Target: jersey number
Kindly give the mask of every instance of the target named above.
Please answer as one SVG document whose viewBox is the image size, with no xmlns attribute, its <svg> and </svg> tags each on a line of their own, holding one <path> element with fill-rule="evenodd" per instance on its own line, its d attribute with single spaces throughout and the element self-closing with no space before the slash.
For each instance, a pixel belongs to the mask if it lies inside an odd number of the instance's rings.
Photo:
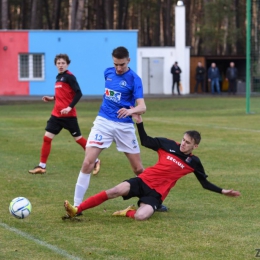
<svg viewBox="0 0 260 260">
<path fill-rule="evenodd" d="M 95 137 L 96 142 L 97 141 L 101 141 L 102 139 L 102 135 L 100 135 L 96 134 Z"/>
</svg>

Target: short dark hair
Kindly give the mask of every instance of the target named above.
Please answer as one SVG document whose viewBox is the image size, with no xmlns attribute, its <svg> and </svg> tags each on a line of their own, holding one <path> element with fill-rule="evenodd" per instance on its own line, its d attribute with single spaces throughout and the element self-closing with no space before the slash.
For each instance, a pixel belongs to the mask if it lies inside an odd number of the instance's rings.
<svg viewBox="0 0 260 260">
<path fill-rule="evenodd" d="M 127 49 L 125 47 L 121 46 L 116 48 L 115 48 L 112 53 L 112 56 L 115 58 L 120 59 L 129 58 L 129 53 Z"/>
<path fill-rule="evenodd" d="M 189 130 L 184 133 L 185 134 L 186 134 L 190 136 L 195 142 L 195 144 L 199 144 L 201 140 L 201 135 L 198 131 L 194 130 Z"/>
<path fill-rule="evenodd" d="M 55 56 L 54 62 L 55 66 L 58 59 L 63 59 L 68 63 L 66 64 L 70 64 L 71 60 L 70 60 L 68 55 L 66 54 L 59 54 Z"/>
</svg>

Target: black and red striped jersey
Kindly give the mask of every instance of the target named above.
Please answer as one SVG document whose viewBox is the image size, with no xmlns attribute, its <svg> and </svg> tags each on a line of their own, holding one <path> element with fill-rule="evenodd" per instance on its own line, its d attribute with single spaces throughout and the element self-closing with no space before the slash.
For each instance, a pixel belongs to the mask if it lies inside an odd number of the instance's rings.
<svg viewBox="0 0 260 260">
<path fill-rule="evenodd" d="M 75 76 L 70 72 L 68 70 L 64 72 L 57 75 L 56 79 L 55 88 L 55 103 L 54 107 L 52 111 L 52 115 L 58 117 L 76 117 L 77 115 L 75 106 L 80 99 L 82 95 L 82 93 L 78 83 Z M 61 110 L 68 107 L 69 106 L 73 109 L 67 114 L 65 114 L 61 115 Z"/>
<path fill-rule="evenodd" d="M 147 168 L 140 174 L 137 176 L 140 178 L 151 188 L 155 190 L 162 195 L 162 200 L 164 200 L 168 194 L 171 188 L 176 184 L 177 180 L 186 175 L 193 172 L 201 184 L 204 188 L 216 192 L 221 193 L 222 189 L 211 183 L 207 180 L 207 176 L 199 158 L 191 153 L 187 155 L 181 152 L 179 143 L 169 139 L 160 137 L 153 138 L 147 135 L 144 129 L 143 123 L 139 123 L 137 126 L 140 138 L 141 143 L 142 145 L 155 151 L 158 153 L 158 162 L 153 166 Z"/>
</svg>

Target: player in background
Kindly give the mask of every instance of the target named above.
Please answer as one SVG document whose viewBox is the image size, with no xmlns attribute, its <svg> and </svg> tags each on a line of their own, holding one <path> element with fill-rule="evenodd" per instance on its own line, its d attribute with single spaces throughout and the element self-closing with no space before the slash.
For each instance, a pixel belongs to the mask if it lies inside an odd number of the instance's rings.
<svg viewBox="0 0 260 260">
<path fill-rule="evenodd" d="M 143 88 L 141 79 L 128 65 L 130 61 L 128 50 L 124 47 L 118 47 L 113 50 L 112 55 L 114 66 L 106 69 L 104 73 L 105 83 L 105 89 L 101 106 L 90 133 L 87 141 L 85 157 L 76 183 L 74 197 L 74 206 L 78 206 L 83 200 L 90 182 L 90 174 L 95 164 L 95 160 L 103 150 L 110 147 L 113 141 L 116 143 L 117 150 L 120 152 L 124 152 L 129 161 L 134 173 L 137 175 L 144 171 L 140 156 L 140 150 L 135 131 L 134 123 L 131 116 L 135 113 L 142 114 L 146 111 L 146 107 L 143 95 Z M 166 207 L 161 210 L 167 209 Z"/>
<path fill-rule="evenodd" d="M 240 191 L 229 190 L 223 189 L 211 183 L 207 180 L 207 176 L 201 163 L 199 158 L 192 154 L 193 150 L 198 148 L 201 138 L 200 133 L 194 130 L 185 132 L 181 144 L 163 137 L 152 138 L 146 134 L 141 116 L 136 114 L 132 115 L 136 121 L 139 134 L 142 145 L 157 152 L 159 157 L 158 161 L 154 166 L 146 168 L 143 172 L 136 177 L 125 181 L 110 189 L 99 193 L 87 199 L 76 207 L 72 206 L 67 200 L 63 203 L 67 213 L 71 218 L 85 210 L 99 205 L 109 199 L 116 198 L 120 196 L 125 200 L 135 197 L 139 197 L 138 205 L 138 209 L 134 206 L 130 206 L 124 210 L 114 212 L 113 216 L 124 216 L 138 220 L 145 220 L 151 217 L 156 209 L 159 207 L 169 193 L 170 189 L 174 187 L 179 178 L 193 172 L 203 188 L 223 195 L 235 197 L 240 196 Z"/>
<path fill-rule="evenodd" d="M 51 149 L 52 140 L 63 128 L 69 131 L 72 136 L 77 143 L 85 150 L 86 145 L 87 141 L 81 134 L 77 119 L 77 114 L 75 106 L 78 102 L 82 96 L 81 90 L 76 78 L 71 72 L 67 70 L 70 63 L 71 62 L 67 54 L 57 54 L 54 60 L 54 64 L 56 65 L 58 72 L 56 79 L 55 88 L 55 96 L 43 96 L 42 100 L 45 102 L 55 101 L 54 107 L 52 111 L 51 116 L 47 123 L 46 129 L 43 139 L 40 158 L 40 162 L 38 166 L 31 170 L 29 170 L 29 173 L 34 174 L 44 174 L 46 171 L 46 166 L 47 162 Z M 100 160 L 95 157 L 95 167 L 93 173 L 98 173 L 100 166 Z"/>
</svg>

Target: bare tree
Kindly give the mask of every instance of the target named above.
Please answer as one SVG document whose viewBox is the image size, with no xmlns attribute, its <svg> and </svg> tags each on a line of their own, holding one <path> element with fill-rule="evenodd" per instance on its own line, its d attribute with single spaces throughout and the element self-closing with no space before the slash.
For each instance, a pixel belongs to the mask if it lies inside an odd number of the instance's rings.
<svg viewBox="0 0 260 260">
<path fill-rule="evenodd" d="M 76 17 L 78 4 L 78 0 L 69 0 L 69 6 L 70 8 L 68 16 L 69 24 L 69 30 L 72 30 L 76 28 Z"/>
<path fill-rule="evenodd" d="M 48 29 L 52 29 L 52 25 L 50 17 L 50 10 L 48 0 L 44 0 L 43 3 L 44 1 L 45 14 L 47 23 L 47 27 Z"/>
<path fill-rule="evenodd" d="M 2 9 L 2 29 L 8 29 L 8 0 L 2 0 L 2 7 L 1 5 Z"/>
<path fill-rule="evenodd" d="M 30 29 L 42 29 L 42 1 L 40 0 L 32 0 L 31 15 L 31 20 Z"/>
<path fill-rule="evenodd" d="M 118 23 L 117 28 L 120 29 L 126 29 L 127 18 L 128 8 L 128 0 L 120 0 L 118 3 Z"/>
<path fill-rule="evenodd" d="M 138 46 L 173 46 L 175 41 L 174 18 L 175 5 L 178 0 L 65 0 L 2 0 L 1 5 L 1 28 L 6 29 L 75 29 L 79 30 L 84 29 L 138 29 Z M 239 0 L 185 0 L 186 14 L 186 44 L 191 47 L 191 55 L 208 55 L 245 54 L 246 22 L 246 2 Z M 255 43 L 252 48 L 259 50 L 258 46 L 259 42 L 258 31 L 260 26 L 258 21 L 259 1 L 254 0 L 252 3 L 252 15 L 253 21 L 252 26 L 256 29 L 252 39 Z"/>
<path fill-rule="evenodd" d="M 57 30 L 60 29 L 60 25 L 59 20 L 60 22 L 61 8 L 61 1 L 63 0 L 55 0 L 53 1 L 52 22 L 52 27 Z"/>
<path fill-rule="evenodd" d="M 83 25 L 83 17 L 85 9 L 84 10 L 85 4 L 85 0 L 78 0 L 78 7 L 77 9 L 76 16 L 75 29 L 79 30 L 82 29 Z"/>
<path fill-rule="evenodd" d="M 114 0 L 104 0 L 104 7 L 105 25 L 105 29 L 114 29 L 113 22 L 114 24 L 114 15 L 113 17 L 114 9 Z"/>
<path fill-rule="evenodd" d="M 166 46 L 171 46 L 173 45 L 172 36 L 172 23 L 173 25 L 172 5 L 171 0 L 165 0 L 163 1 L 162 10 L 162 21 L 163 25 L 162 27 L 163 41 L 163 45 Z"/>
</svg>

